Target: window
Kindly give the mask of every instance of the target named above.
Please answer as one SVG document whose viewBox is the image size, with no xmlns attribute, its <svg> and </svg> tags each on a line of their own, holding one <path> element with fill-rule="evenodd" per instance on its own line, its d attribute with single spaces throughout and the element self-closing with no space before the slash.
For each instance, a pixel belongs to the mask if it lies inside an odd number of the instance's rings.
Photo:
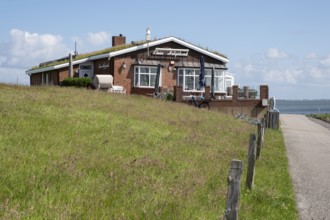
<svg viewBox="0 0 330 220">
<path fill-rule="evenodd" d="M 85 65 L 80 65 L 80 69 L 85 70 L 90 70 L 93 68 L 91 66 Z"/>
<path fill-rule="evenodd" d="M 184 91 L 199 91 L 204 91 L 204 88 L 200 90 L 199 85 L 199 81 L 200 69 L 194 68 L 180 68 L 178 71 L 178 85 L 183 86 Z M 223 84 L 223 70 L 216 69 L 214 73 L 214 80 L 215 92 L 217 92 L 224 91 Z M 210 69 L 205 69 L 205 82 L 207 86 L 211 86 L 212 74 L 212 70 Z"/>
<path fill-rule="evenodd" d="M 232 82 L 233 80 L 229 78 L 230 79 L 226 78 L 225 83 L 225 88 L 232 87 L 233 82 L 232 84 Z"/>
<path fill-rule="evenodd" d="M 157 67 L 152 66 L 136 66 L 134 70 L 134 87 L 153 88 L 154 88 L 156 79 L 157 71 Z M 159 86 L 161 86 L 161 73 L 160 75 Z"/>
</svg>

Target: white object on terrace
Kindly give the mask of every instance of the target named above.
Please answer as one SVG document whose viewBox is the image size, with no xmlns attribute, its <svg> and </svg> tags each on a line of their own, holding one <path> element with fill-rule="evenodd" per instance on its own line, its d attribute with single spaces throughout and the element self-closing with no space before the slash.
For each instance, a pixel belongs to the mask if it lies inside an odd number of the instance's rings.
<svg viewBox="0 0 330 220">
<path fill-rule="evenodd" d="M 110 90 L 110 92 L 117 93 L 126 93 L 126 89 L 124 88 L 122 87 L 124 86 L 119 86 L 113 85 L 113 86 Z"/>
<path fill-rule="evenodd" d="M 109 92 L 118 93 L 126 93 L 126 89 L 121 86 L 119 86 L 113 85 L 113 76 L 111 75 L 95 75 L 93 80 L 93 84 L 98 92 L 100 90 L 105 90 Z"/>
<path fill-rule="evenodd" d="M 95 75 L 93 81 L 93 85 L 95 86 L 96 90 L 105 89 L 109 90 L 110 89 L 113 87 L 113 76 L 111 75 Z"/>
</svg>

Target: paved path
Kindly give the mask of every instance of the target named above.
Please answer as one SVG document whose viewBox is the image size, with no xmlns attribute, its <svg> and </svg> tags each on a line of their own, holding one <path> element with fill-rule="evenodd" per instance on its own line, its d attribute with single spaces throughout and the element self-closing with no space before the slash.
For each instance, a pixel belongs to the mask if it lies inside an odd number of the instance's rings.
<svg viewBox="0 0 330 220">
<path fill-rule="evenodd" d="M 281 114 L 280 119 L 289 161 L 290 171 L 296 193 L 297 205 L 299 212 L 299 219 L 304 220 L 330 220 L 330 128 L 327 128 L 327 125 L 323 125 L 302 115 L 289 115 Z"/>
</svg>

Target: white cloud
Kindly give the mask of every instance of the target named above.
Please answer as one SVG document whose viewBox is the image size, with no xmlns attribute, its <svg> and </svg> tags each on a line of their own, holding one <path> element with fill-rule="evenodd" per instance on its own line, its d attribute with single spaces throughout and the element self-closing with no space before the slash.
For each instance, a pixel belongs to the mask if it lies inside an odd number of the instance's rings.
<svg viewBox="0 0 330 220">
<path fill-rule="evenodd" d="M 255 71 L 254 65 L 250 64 L 249 64 L 245 66 L 244 69 L 246 73 L 250 73 L 254 71 Z"/>
<path fill-rule="evenodd" d="M 24 31 L 16 29 L 12 29 L 10 32 L 10 41 L 1 45 L 1 54 L 0 62 L 2 67 L 6 67 L 21 68 L 26 69 L 38 64 L 40 62 L 49 60 L 64 56 L 69 51 L 63 41 L 62 37 L 58 35 L 44 34 L 31 33 Z"/>
<path fill-rule="evenodd" d="M 289 56 L 284 52 L 280 51 L 276 48 L 271 48 L 269 49 L 268 49 L 267 53 L 267 57 L 273 59 L 282 58 L 286 58 Z"/>
<path fill-rule="evenodd" d="M 309 98 L 314 97 L 315 99 L 322 98 L 326 98 L 330 99 L 329 93 L 328 93 L 330 82 L 330 55 L 323 57 L 317 54 L 310 56 L 311 54 L 299 56 L 291 56 L 286 59 L 278 59 L 276 60 L 267 58 L 269 54 L 263 53 L 264 54 L 259 54 L 236 63 L 230 70 L 236 73 L 236 82 L 242 86 L 245 85 L 251 86 L 250 82 L 258 82 L 254 85 L 259 85 L 264 83 L 270 86 L 270 92 L 275 96 L 279 96 L 287 99 L 292 98 L 296 98 L 300 99 L 308 96 Z M 285 88 L 290 88 L 290 93 L 285 92 Z"/>
<path fill-rule="evenodd" d="M 7 61 L 7 58 L 3 56 L 0 56 L 0 67 L 2 64 L 3 63 Z"/>
<path fill-rule="evenodd" d="M 0 42 L 0 81 L 2 82 L 17 83 L 17 76 L 21 84 L 28 84 L 28 76 L 25 75 L 25 71 L 30 68 L 37 65 L 42 62 L 48 61 L 66 56 L 72 50 L 67 47 L 62 36 L 58 35 L 33 33 L 17 29 L 12 29 L 9 33 L 9 42 Z M 111 47 L 111 35 L 106 32 L 91 33 L 91 32 L 81 37 L 75 36 L 70 39 L 74 42 L 77 42 L 78 52 L 83 52 L 95 50 L 95 47 Z"/>
<path fill-rule="evenodd" d="M 263 80 L 270 82 L 282 83 L 287 84 L 296 84 L 298 80 L 302 73 L 302 70 L 296 69 L 288 69 L 284 70 L 278 69 L 274 69 L 270 70 L 267 69 L 263 70 L 262 69 Z"/>
<path fill-rule="evenodd" d="M 327 68 L 330 68 L 330 54 L 325 58 L 320 61 L 320 63 L 321 65 Z"/>
<path fill-rule="evenodd" d="M 307 55 L 306 58 L 307 59 L 313 60 L 317 58 L 317 55 L 315 53 L 311 53 Z"/>
<path fill-rule="evenodd" d="M 111 39 L 111 35 L 109 33 L 102 31 L 104 32 L 92 33 L 91 32 L 87 34 L 87 41 L 91 44 L 95 46 L 97 46 L 107 44 L 110 46 Z"/>
<path fill-rule="evenodd" d="M 61 57 L 65 56 L 69 51 L 63 41 L 62 37 L 58 35 L 47 34 L 29 33 L 29 32 L 17 29 L 12 29 L 9 34 L 10 38 L 8 42 L 0 42 L 0 82 L 13 83 L 25 84 L 29 84 L 29 77 L 25 73 L 25 71 L 33 66 L 37 65 L 41 62 L 47 61 Z"/>
</svg>

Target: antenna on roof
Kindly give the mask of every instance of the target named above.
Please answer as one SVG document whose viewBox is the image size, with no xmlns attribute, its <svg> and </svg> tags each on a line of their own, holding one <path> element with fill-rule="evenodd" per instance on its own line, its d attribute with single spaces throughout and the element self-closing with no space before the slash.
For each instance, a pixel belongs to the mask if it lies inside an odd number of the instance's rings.
<svg viewBox="0 0 330 220">
<path fill-rule="evenodd" d="M 77 46 L 77 42 L 75 40 L 75 47 L 74 56 L 78 56 Z"/>
<path fill-rule="evenodd" d="M 146 31 L 146 35 L 147 47 L 147 55 L 149 58 L 149 42 L 151 39 L 151 31 L 150 27 L 147 27 Z"/>
</svg>

